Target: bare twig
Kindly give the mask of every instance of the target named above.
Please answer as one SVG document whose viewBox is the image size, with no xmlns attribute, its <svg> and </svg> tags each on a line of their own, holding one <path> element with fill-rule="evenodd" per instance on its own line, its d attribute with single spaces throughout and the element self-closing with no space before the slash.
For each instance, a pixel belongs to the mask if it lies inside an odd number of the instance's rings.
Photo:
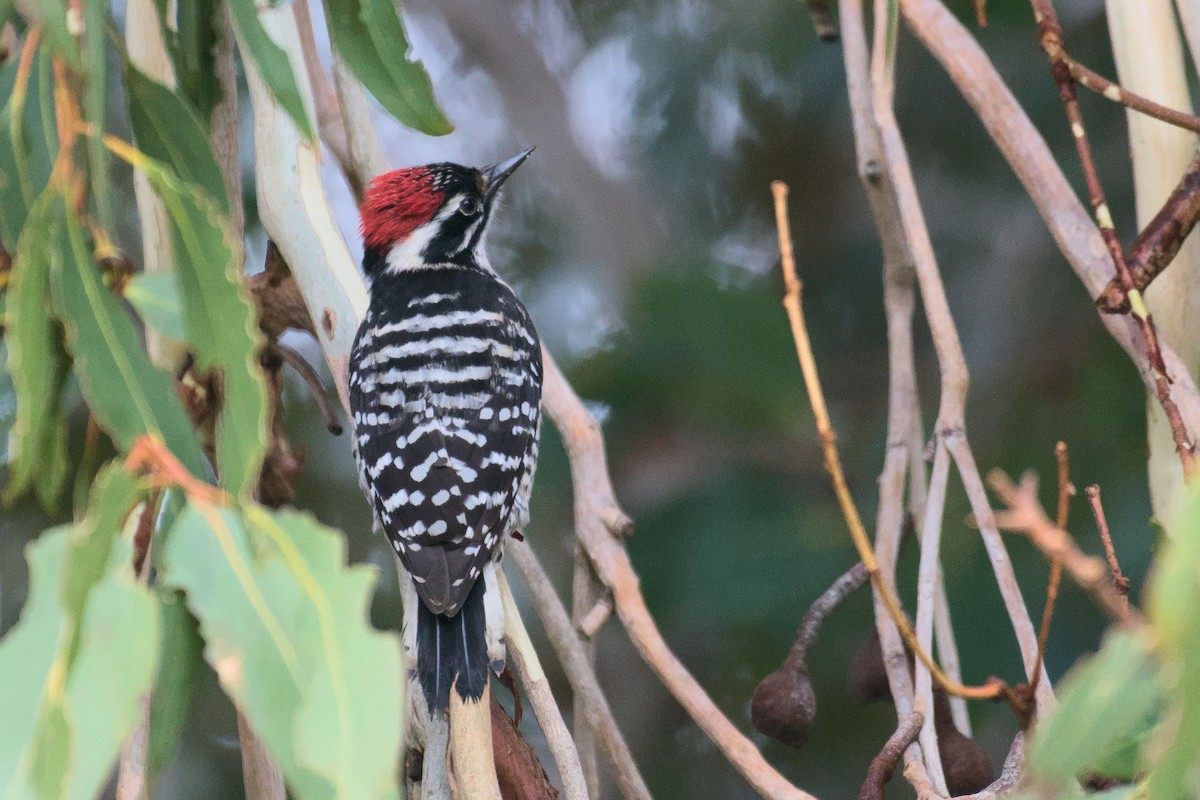
<svg viewBox="0 0 1200 800">
<path fill-rule="evenodd" d="M 1100 294 L 1113 275 L 1113 266 L 1093 221 L 1077 198 L 1041 136 L 1017 102 L 978 43 L 939 0 L 900 0 L 905 19 L 912 31 L 935 56 L 978 116 L 1025 188 L 1064 255 L 1093 299 Z M 1190 430 L 1200 429 L 1200 394 L 1181 359 L 1168 345 L 1159 343 L 1162 358 L 1173 381 L 1173 396 Z M 1148 390 L 1156 391 L 1156 374 L 1148 361 L 1138 327 L 1131 319 L 1101 314 L 1102 322 L 1138 367 Z"/>
<path fill-rule="evenodd" d="M 326 145 L 344 174 L 353 181 L 357 173 L 354 169 L 341 112 L 333 85 L 321 64 L 317 49 L 309 4 L 305 2 L 296 2 L 293 7 L 305 69 L 312 94 L 320 138 Z M 357 197 L 361 195 L 363 186 L 351 185 Z"/>
<path fill-rule="evenodd" d="M 588 789 L 574 742 L 555 701 L 537 655 L 523 623 L 503 572 L 498 570 L 501 597 L 505 612 L 505 639 L 523 685 L 559 770 L 566 800 L 588 800 Z"/>
<path fill-rule="evenodd" d="M 363 87 L 345 63 L 341 54 L 335 48 L 332 57 L 332 69 L 341 119 L 349 157 L 353 169 L 345 174 L 355 197 L 360 199 L 371 178 L 387 171 L 389 167 L 379 146 L 374 125 L 370 124 L 371 112 Z M 334 13 L 334 7 L 326 6 L 326 15 Z"/>
<path fill-rule="evenodd" d="M 596 635 L 600 628 L 612 615 L 614 609 L 610 598 L 603 596 L 587 610 L 578 616 L 578 620 L 574 622 L 576 628 L 585 639 L 590 639 Z M 579 593 L 573 592 L 573 596 Z M 590 565 L 586 565 L 589 570 Z"/>
<path fill-rule="evenodd" d="M 1134 288 L 1144 291 L 1172 262 L 1200 217 L 1200 152 L 1192 160 L 1177 185 L 1160 210 L 1146 226 L 1129 252 L 1127 260 Z M 1095 302 L 1105 313 L 1126 313 L 1129 309 L 1129 300 L 1119 278 L 1113 278 Z"/>
<path fill-rule="evenodd" d="M 274 345 L 283 361 L 293 368 L 308 386 L 329 432 L 334 435 L 339 435 L 344 431 L 336 407 L 327 390 L 321 378 L 313 367 L 306 359 L 293 349 L 276 341 Z"/>
<path fill-rule="evenodd" d="M 867 567 L 860 561 L 840 576 L 811 604 L 800 625 L 792 649 L 803 659 L 807 659 L 807 652 L 816 639 L 822 624 L 827 616 L 850 595 L 869 581 Z"/>
<path fill-rule="evenodd" d="M 1032 674 L 1036 657 L 1036 634 L 1002 540 L 990 519 L 991 511 L 977 466 L 966 436 L 965 407 L 969 376 L 962 350 L 925 223 L 905 147 L 894 115 L 889 54 L 877 52 L 884 42 L 894 43 L 898 37 L 883 30 L 893 6 L 879 0 L 876 15 L 876 34 L 877 48 L 873 81 L 875 87 L 874 110 L 887 169 L 892 181 L 902 229 L 915 267 L 922 300 L 941 370 L 941 388 L 934 436 L 944 442 L 961 477 L 972 510 L 980 520 L 980 532 L 1020 648 L 1027 676 Z M 1037 697 L 1039 707 L 1053 702 L 1053 694 L 1043 682 Z M 918 621 L 923 614 L 918 607 Z"/>
<path fill-rule="evenodd" d="M 898 600 L 890 588 L 878 581 L 879 570 L 864 527 L 845 480 L 836 446 L 836 434 L 831 426 L 804 319 L 800 299 L 801 285 L 796 273 L 786 206 L 787 186 L 777 180 L 772 184 L 786 290 L 784 299 L 818 432 L 823 448 L 826 469 L 830 473 L 837 498 L 855 546 L 868 574 L 883 598 L 889 614 L 908 646 L 948 692 L 983 699 L 992 699 L 1001 694 L 996 686 L 968 687 L 958 685 L 948 678 L 919 643 L 900 607 Z"/>
<path fill-rule="evenodd" d="M 1037 498 L 1037 478 L 1031 473 L 1026 473 L 1018 486 L 1005 474 L 998 469 L 989 474 L 989 484 L 1009 509 L 996 515 L 997 522 L 1003 529 L 1025 532 L 1034 545 L 1048 557 L 1061 562 L 1065 571 L 1074 581 L 1091 594 L 1101 607 L 1116 621 L 1125 626 L 1140 625 L 1143 621 L 1140 613 L 1122 602 L 1122 597 L 1106 579 L 1106 568 L 1102 561 L 1081 551 L 1067 532 L 1056 526 L 1047 516 Z"/>
<path fill-rule="evenodd" d="M 1051 623 L 1055 608 L 1061 580 L 1062 564 L 1058 559 L 1052 559 L 1048 582 L 1047 593 L 1038 639 L 1039 660 L 1033 677 L 1030 681 L 1030 686 L 1035 689 L 1042 675 L 1043 661 Z M 1069 453 L 1065 442 L 1059 441 L 1055 447 L 1058 481 L 1058 500 L 1056 518 L 1056 526 L 1063 530 L 1067 529 L 1070 499 L 1075 493 L 1075 489 L 1069 478 Z"/>
<path fill-rule="evenodd" d="M 887 741 L 881 751 L 872 761 L 868 769 L 867 776 L 858 795 L 859 800 L 882 800 L 886 784 L 891 780 L 897 763 L 905 749 L 915 740 L 922 727 L 923 715 L 915 710 L 906 718 Z"/>
<path fill-rule="evenodd" d="M 575 627 L 583 636 L 580 645 L 589 665 L 594 669 L 596 657 L 596 645 L 593 638 L 601 625 L 611 617 L 613 608 L 611 599 L 598 579 L 581 545 L 577 542 L 573 550 L 572 603 L 571 619 Z M 587 694 L 575 692 L 573 696 L 574 732 L 590 795 L 599 799 L 602 791 L 598 766 L 596 733 L 590 721 L 594 714 Z"/>
<path fill-rule="evenodd" d="M 1102 504 L 1100 488 L 1097 484 L 1086 487 L 1085 492 L 1094 517 L 1105 553 L 1112 579 L 1113 586 L 1124 599 L 1126 606 L 1128 605 L 1128 595 L 1130 588 L 1130 581 L 1123 573 L 1116 555 L 1114 546 L 1110 531 Z"/>
<path fill-rule="evenodd" d="M 1046 53 L 1063 102 L 1087 185 L 1090 199 L 1101 235 L 1109 251 L 1119 281 L 1126 294 L 1133 315 L 1140 329 L 1145 348 L 1147 361 L 1154 373 L 1155 392 L 1170 425 L 1178 455 L 1186 476 L 1193 472 L 1193 442 L 1171 392 L 1171 380 L 1167 373 L 1154 324 L 1140 291 L 1135 286 L 1100 183 L 1068 66 L 1062 56 L 1062 32 L 1051 0 L 1031 0 L 1038 24 L 1040 45 Z"/>
<path fill-rule="evenodd" d="M 1061 60 L 1067 65 L 1071 78 L 1082 86 L 1111 100 L 1145 115 L 1193 132 L 1200 133 L 1200 118 L 1192 114 L 1168 107 L 1126 89 L 1077 61 L 1066 52 L 1060 41 L 1059 50 Z"/>
<path fill-rule="evenodd" d="M 586 697 L 588 701 L 580 706 L 590 713 L 587 724 L 597 735 L 622 796 L 630 800 L 649 800 L 650 794 L 619 729 L 597 679 L 593 667 L 564 607 L 534 551 L 527 545 L 515 542 L 508 545 L 505 552 L 517 566 L 528 589 L 551 644 L 558 657 L 576 698 Z"/>
<path fill-rule="evenodd" d="M 795 787 L 765 761 L 755 745 L 733 726 L 667 646 L 645 603 L 638 585 L 638 580 L 622 541 L 632 525 L 615 500 L 605 461 L 603 441 L 598 426 L 565 379 L 553 359 L 544 353 L 545 379 L 543 401 L 547 413 L 562 432 L 572 469 L 577 510 L 577 535 L 584 546 L 602 583 L 612 592 L 617 613 L 636 649 L 695 721 L 754 788 L 765 797 L 800 800 L 812 796 Z"/>
<path fill-rule="evenodd" d="M 914 514 L 923 514 L 926 492 L 922 455 L 923 439 L 913 353 L 912 320 L 915 304 L 915 270 L 900 227 L 899 211 L 883 162 L 882 148 L 872 106 L 868 58 L 861 0 L 839 0 L 839 15 L 859 177 L 869 202 L 882 247 L 884 264 L 884 300 L 887 319 L 889 362 L 888 448 L 879 482 L 880 490 L 875 539 L 881 582 L 895 592 L 895 574 L 905 517 L 905 476 L 910 484 L 909 510 Z M 909 718 L 914 702 L 911 671 L 901 635 L 888 612 L 880 589 L 873 589 L 874 615 L 890 691 L 900 720 Z M 906 766 L 923 771 L 920 747 L 913 743 L 903 752 Z"/>
</svg>

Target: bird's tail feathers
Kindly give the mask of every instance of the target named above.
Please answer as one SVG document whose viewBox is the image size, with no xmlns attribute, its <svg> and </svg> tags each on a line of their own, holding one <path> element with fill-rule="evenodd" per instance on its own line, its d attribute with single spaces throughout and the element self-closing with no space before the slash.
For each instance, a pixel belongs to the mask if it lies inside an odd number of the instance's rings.
<svg viewBox="0 0 1200 800">
<path fill-rule="evenodd" d="M 460 611 L 452 617 L 434 614 L 423 603 L 418 601 L 417 660 L 418 679 L 431 712 L 445 712 L 449 705 L 450 694 L 452 685 L 463 700 L 480 701 L 487 685 L 489 668 L 484 595 L 486 581 L 480 580 L 475 583 Z"/>
</svg>

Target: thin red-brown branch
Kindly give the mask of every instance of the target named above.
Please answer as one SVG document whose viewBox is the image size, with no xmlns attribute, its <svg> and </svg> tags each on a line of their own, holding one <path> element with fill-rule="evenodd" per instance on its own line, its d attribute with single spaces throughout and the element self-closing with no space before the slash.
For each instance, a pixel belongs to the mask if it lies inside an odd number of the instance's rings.
<svg viewBox="0 0 1200 800">
<path fill-rule="evenodd" d="M 1129 252 L 1127 259 L 1134 287 L 1142 291 L 1170 265 L 1200 217 L 1200 151 L 1192 160 L 1177 185 L 1160 210 L 1146 226 Z M 1106 313 L 1127 313 L 1130 309 L 1129 299 L 1120 281 L 1114 277 L 1096 300 L 1097 306 Z"/>
<path fill-rule="evenodd" d="M 1037 498 L 1037 478 L 1030 472 L 1023 476 L 1020 485 L 1014 484 L 1003 471 L 995 470 L 988 475 L 989 485 L 1007 506 L 1008 510 L 995 514 L 995 523 L 1003 529 L 1024 532 L 1030 541 L 1050 559 L 1060 561 L 1065 571 L 1077 584 L 1090 593 L 1100 606 L 1117 622 L 1126 626 L 1140 625 L 1144 621 L 1140 613 L 1129 605 L 1107 580 L 1105 564 L 1099 559 L 1084 553 L 1065 530 L 1058 527 L 1049 519 Z"/>
<path fill-rule="evenodd" d="M 1106 516 L 1102 504 L 1100 486 L 1092 485 L 1085 490 L 1099 533 L 1105 552 L 1114 588 L 1123 598 L 1126 605 L 1128 605 L 1128 595 L 1130 588 L 1130 580 L 1124 576 L 1118 561 Z"/>
<path fill-rule="evenodd" d="M 913 711 L 898 727 L 869 765 L 867 775 L 858 795 L 859 800 L 882 800 L 886 784 L 891 780 L 896 766 L 903 752 L 918 736 L 924 719 L 921 711 Z"/>
<path fill-rule="evenodd" d="M 1124 88 L 1077 61 L 1063 49 L 1061 54 L 1063 60 L 1067 63 L 1072 79 L 1084 87 L 1126 107 L 1169 124 L 1195 132 L 1200 134 L 1200 117 L 1161 104 Z"/>
<path fill-rule="evenodd" d="M 1030 681 L 1031 690 L 1036 688 L 1042 674 L 1044 654 L 1061 581 L 1062 569 L 1061 561 L 1056 558 L 1051 560 L 1051 568 L 1048 581 L 1047 594 L 1038 639 L 1038 662 L 1033 676 Z M 1061 530 L 1066 530 L 1069 517 L 1070 498 L 1075 494 L 1075 489 L 1069 478 L 1069 453 L 1066 443 L 1061 441 L 1056 444 L 1055 452 L 1058 480 L 1058 501 L 1056 519 L 1056 524 Z"/>
<path fill-rule="evenodd" d="M 1074 81 L 1063 45 L 1063 33 L 1051 0 L 1031 0 L 1038 26 L 1040 45 L 1050 61 L 1051 71 L 1059 89 L 1087 185 L 1089 197 L 1100 232 L 1114 265 L 1118 281 L 1125 292 L 1142 337 L 1148 362 L 1154 376 L 1155 392 L 1168 420 L 1185 476 L 1191 476 L 1194 471 L 1194 447 L 1179 410 L 1171 394 L 1170 384 L 1151 314 L 1146 307 L 1140 291 L 1136 288 L 1109 210 L 1095 164 L 1074 87 Z"/>
</svg>

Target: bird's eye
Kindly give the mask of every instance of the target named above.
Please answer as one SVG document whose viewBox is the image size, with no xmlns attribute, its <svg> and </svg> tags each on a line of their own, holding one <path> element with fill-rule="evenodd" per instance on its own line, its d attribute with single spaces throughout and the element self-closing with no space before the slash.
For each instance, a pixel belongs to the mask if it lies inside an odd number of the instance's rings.
<svg viewBox="0 0 1200 800">
<path fill-rule="evenodd" d="M 467 216 L 475 215 L 479 209 L 479 203 L 477 199 L 473 197 L 466 197 L 459 203 L 459 212 Z"/>
</svg>

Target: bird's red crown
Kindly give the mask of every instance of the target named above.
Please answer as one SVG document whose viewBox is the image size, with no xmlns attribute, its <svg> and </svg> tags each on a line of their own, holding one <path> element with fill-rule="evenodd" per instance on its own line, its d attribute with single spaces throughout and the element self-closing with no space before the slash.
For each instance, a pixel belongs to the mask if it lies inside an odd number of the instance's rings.
<svg viewBox="0 0 1200 800">
<path fill-rule="evenodd" d="M 425 166 L 396 169 L 373 178 L 367 190 L 360 208 L 360 228 L 365 248 L 383 249 L 403 241 L 417 229 L 432 219 L 445 199 L 444 191 L 439 187 L 433 171 Z"/>
</svg>

